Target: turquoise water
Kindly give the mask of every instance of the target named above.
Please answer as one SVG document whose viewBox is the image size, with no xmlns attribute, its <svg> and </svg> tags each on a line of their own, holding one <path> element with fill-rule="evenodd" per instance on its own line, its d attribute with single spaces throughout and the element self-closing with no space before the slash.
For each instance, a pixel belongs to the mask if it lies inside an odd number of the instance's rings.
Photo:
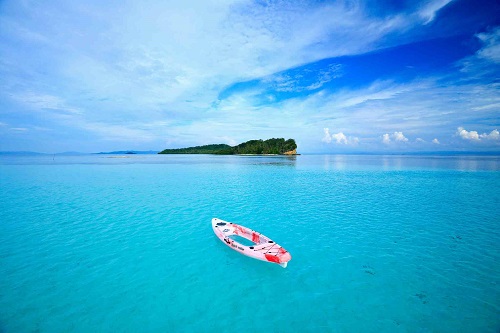
<svg viewBox="0 0 500 333">
<path fill-rule="evenodd" d="M 500 326 L 500 157 L 339 156 L 305 155 L 294 157 L 180 156 L 130 156 L 126 158 L 92 155 L 88 156 L 0 156 L 0 332 L 253 332 L 264 330 L 271 332 L 499 332 Z M 213 216 L 239 223 L 265 234 L 290 251 L 293 259 L 286 268 L 245 257 L 225 246 L 213 234 L 210 223 Z"/>
</svg>

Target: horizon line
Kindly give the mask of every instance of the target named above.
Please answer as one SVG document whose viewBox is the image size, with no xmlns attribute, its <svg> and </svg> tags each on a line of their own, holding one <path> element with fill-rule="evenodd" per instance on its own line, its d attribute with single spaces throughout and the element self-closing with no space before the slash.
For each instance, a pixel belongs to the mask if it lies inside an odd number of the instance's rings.
<svg viewBox="0 0 500 333">
<path fill-rule="evenodd" d="M 403 151 L 385 152 L 379 151 L 377 152 L 300 152 L 300 155 L 372 155 L 376 156 L 391 155 L 441 155 L 446 156 L 457 155 L 500 156 L 500 151 Z M 21 150 L 23 151 L 0 151 L 0 155 L 88 155 L 111 154 L 121 155 L 128 153 L 142 155 L 157 155 L 162 150 L 121 150 L 105 152 L 81 152 L 75 151 L 55 152 L 47 152 L 27 151 Z M 177 155 L 213 155 L 211 154 L 174 154 Z"/>
</svg>

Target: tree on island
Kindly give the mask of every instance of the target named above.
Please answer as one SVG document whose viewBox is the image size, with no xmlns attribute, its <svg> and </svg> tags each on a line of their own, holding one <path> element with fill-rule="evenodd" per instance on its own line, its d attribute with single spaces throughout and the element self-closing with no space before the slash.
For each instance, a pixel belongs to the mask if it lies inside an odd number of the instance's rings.
<svg viewBox="0 0 500 333">
<path fill-rule="evenodd" d="M 231 146 L 224 144 L 211 144 L 213 145 L 198 146 L 186 148 L 172 149 L 166 149 L 158 153 L 159 154 L 215 154 L 222 150 L 229 149 L 231 148 Z"/>
<path fill-rule="evenodd" d="M 214 154 L 223 155 L 246 154 L 274 154 L 281 155 L 286 153 L 290 154 L 294 154 L 297 147 L 294 139 L 285 140 L 284 138 L 274 138 L 266 140 L 252 140 L 245 142 L 233 147 L 223 144 L 217 144 L 185 148 L 175 149 L 165 149 L 158 154 Z"/>
</svg>

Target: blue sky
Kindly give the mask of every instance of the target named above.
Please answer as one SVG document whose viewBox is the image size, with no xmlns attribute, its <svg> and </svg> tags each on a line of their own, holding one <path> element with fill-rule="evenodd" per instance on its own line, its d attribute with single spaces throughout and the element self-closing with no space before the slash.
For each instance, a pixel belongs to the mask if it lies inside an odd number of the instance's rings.
<svg viewBox="0 0 500 333">
<path fill-rule="evenodd" d="M 214 143 L 235 144 L 252 139 L 277 137 L 296 138 L 301 153 L 470 151 L 500 151 L 500 5 L 498 1 L 444 0 L 414 1 L 232 1 L 228 0 L 180 1 L 45 1 L 5 0 L 0 2 L 0 151 L 26 150 L 52 153 L 68 151 L 92 152 L 116 150 L 156 150 Z"/>
</svg>

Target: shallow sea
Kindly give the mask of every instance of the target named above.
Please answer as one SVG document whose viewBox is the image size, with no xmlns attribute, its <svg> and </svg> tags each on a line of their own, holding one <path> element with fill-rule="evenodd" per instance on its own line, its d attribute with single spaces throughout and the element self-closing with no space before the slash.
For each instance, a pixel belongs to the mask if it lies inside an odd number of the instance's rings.
<svg viewBox="0 0 500 333">
<path fill-rule="evenodd" d="M 0 156 L 0 332 L 333 332 L 500 332 L 500 156 L 366 156 L 304 155 L 293 157 L 261 157 L 193 155 Z M 245 257 L 222 244 L 212 232 L 210 222 L 214 217 L 245 225 L 266 235 L 290 251 L 293 259 L 286 268 Z"/>
</svg>

